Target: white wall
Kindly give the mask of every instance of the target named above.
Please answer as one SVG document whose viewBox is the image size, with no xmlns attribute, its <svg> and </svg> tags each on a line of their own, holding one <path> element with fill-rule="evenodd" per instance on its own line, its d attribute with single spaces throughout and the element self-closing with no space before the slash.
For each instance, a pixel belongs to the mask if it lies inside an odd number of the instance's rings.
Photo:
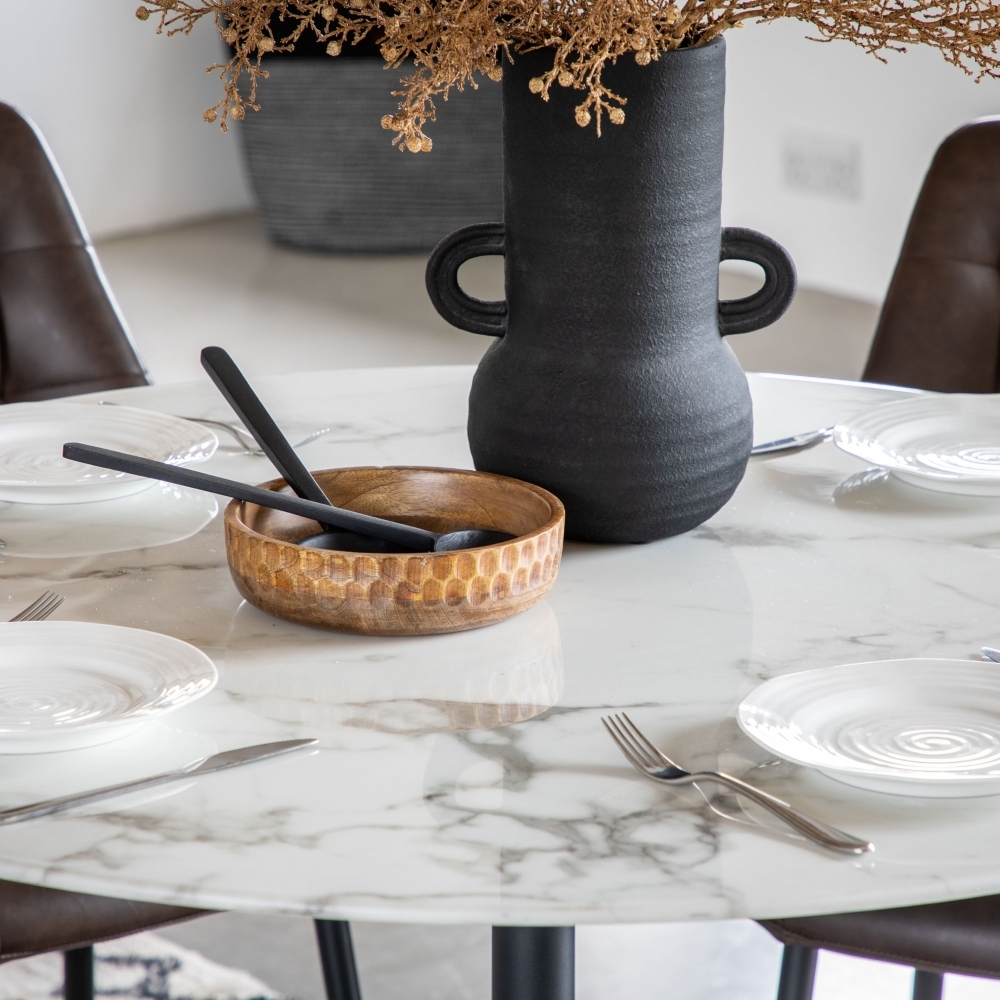
<svg viewBox="0 0 1000 1000">
<path fill-rule="evenodd" d="M 932 51 L 918 47 L 883 64 L 846 42 L 824 44 L 808 41 L 809 27 L 790 20 L 728 32 L 728 83 L 724 219 L 726 224 L 756 227 L 784 243 L 795 257 L 803 284 L 875 301 L 883 296 L 922 177 L 939 142 L 956 127 L 978 116 L 1000 112 L 1000 81 L 973 82 Z M 201 111 L 218 99 L 220 83 L 203 69 L 220 56 L 213 25 L 205 23 L 189 38 L 156 36 L 152 22 L 134 19 L 135 0 L 0 0 L 0 99 L 22 108 L 42 127 L 61 164 L 94 236 L 141 229 L 242 208 L 251 203 L 240 170 L 237 136 L 201 122 Z M 838 195 L 791 189 L 785 181 L 783 157 L 802 144 L 851 161 L 856 175 Z"/>
<path fill-rule="evenodd" d="M 153 21 L 139 22 L 134 16 L 136 0 L 0 0 L 0 98 L 33 118 L 53 148 L 93 237 L 160 225 L 245 207 L 250 202 L 239 164 L 238 138 L 202 122 L 201 111 L 219 98 L 220 84 L 203 69 L 220 58 L 219 43 L 212 25 L 203 25 L 189 38 L 156 36 Z"/>
<path fill-rule="evenodd" d="M 955 128 L 977 117 L 1000 113 L 1000 81 L 986 80 L 978 85 L 931 50 L 917 46 L 905 54 L 888 56 L 887 66 L 845 41 L 823 44 L 807 40 L 808 26 L 787 20 L 727 32 L 728 78 L 723 223 L 757 228 L 783 243 L 795 258 L 803 284 L 878 302 L 884 295 L 922 178 L 940 141 Z M 835 157 L 855 152 L 859 192 L 856 198 L 790 189 L 785 180 L 783 159 L 791 145 L 805 141 Z"/>
</svg>

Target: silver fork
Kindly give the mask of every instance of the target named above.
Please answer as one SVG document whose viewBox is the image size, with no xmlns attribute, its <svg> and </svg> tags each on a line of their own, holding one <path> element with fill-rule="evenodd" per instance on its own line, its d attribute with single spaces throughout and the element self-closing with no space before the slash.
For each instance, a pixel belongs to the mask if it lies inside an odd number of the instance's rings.
<svg viewBox="0 0 1000 1000">
<path fill-rule="evenodd" d="M 299 442 L 291 446 L 294 448 L 300 448 L 315 441 L 329 433 L 331 429 L 329 426 L 315 431 Z"/>
<path fill-rule="evenodd" d="M 246 454 L 262 458 L 265 454 L 258 446 L 256 441 L 249 432 L 242 427 L 234 423 L 196 417 L 180 415 L 173 415 L 181 419 L 196 422 L 225 432 L 233 438 Z M 311 443 L 330 432 L 330 426 L 315 431 L 291 447 L 299 448 Z M 119 404 L 101 399 L 100 405 L 115 406 Z"/>
<path fill-rule="evenodd" d="M 725 786 L 745 796 L 780 819 L 801 834 L 820 846 L 838 852 L 858 855 L 874 850 L 874 845 L 806 815 L 783 801 L 732 776 L 716 771 L 689 772 L 679 767 L 646 738 L 625 713 L 601 720 L 611 737 L 632 766 L 644 776 L 660 783 L 675 786 L 711 781 Z"/>
<path fill-rule="evenodd" d="M 256 440 L 244 429 L 235 424 L 203 418 L 178 415 L 180 419 L 188 420 L 226 431 L 231 435 L 244 450 L 245 454 L 257 457 L 265 457 L 264 451 L 258 447 Z M 302 440 L 291 446 L 296 449 L 311 443 L 330 432 L 331 428 L 327 427 L 314 431 Z"/>
<path fill-rule="evenodd" d="M 39 621 L 46 619 L 63 603 L 64 598 L 56 593 L 47 590 L 26 608 L 10 619 L 10 622 Z"/>
<path fill-rule="evenodd" d="M 247 454 L 263 455 L 256 442 L 248 432 L 234 424 L 202 418 L 195 418 L 188 416 L 180 416 L 180 419 L 190 420 L 228 433 Z"/>
</svg>

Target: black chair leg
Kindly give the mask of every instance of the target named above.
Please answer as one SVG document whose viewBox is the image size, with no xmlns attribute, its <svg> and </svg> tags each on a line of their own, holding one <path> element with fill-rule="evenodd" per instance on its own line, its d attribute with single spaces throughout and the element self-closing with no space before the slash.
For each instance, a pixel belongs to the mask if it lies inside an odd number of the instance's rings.
<svg viewBox="0 0 1000 1000">
<path fill-rule="evenodd" d="M 64 1000 L 93 1000 L 94 994 L 94 979 L 93 946 L 85 946 L 64 952 Z"/>
<path fill-rule="evenodd" d="M 914 973 L 914 977 L 912 993 L 912 1000 L 941 1000 L 943 992 L 943 974 L 934 972 L 925 971 L 916 969 Z"/>
<path fill-rule="evenodd" d="M 492 930 L 492 1000 L 575 1000 L 575 928 L 571 926 L 543 927 L 521 927 L 495 926 Z"/>
<path fill-rule="evenodd" d="M 315 919 L 315 926 L 327 1000 L 362 1000 L 349 922 L 343 921 Z"/>
<path fill-rule="evenodd" d="M 777 996 L 777 1000 L 812 1000 L 818 953 L 816 949 L 785 944 L 784 948 Z"/>
</svg>

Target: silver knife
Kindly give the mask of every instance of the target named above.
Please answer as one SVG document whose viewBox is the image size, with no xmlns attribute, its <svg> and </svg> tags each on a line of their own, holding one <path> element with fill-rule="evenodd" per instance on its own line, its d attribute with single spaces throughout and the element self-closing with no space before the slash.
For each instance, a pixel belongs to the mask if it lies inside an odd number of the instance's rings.
<svg viewBox="0 0 1000 1000">
<path fill-rule="evenodd" d="M 223 752 L 196 762 L 184 768 L 141 779 L 131 781 L 0 811 L 0 825 L 15 823 L 63 811 L 76 806 L 192 777 L 227 769 L 297 751 L 318 744 L 318 739 L 302 739 L 257 745 Z"/>
<path fill-rule="evenodd" d="M 812 444 L 828 438 L 833 434 L 834 426 L 828 427 L 754 445 L 751 450 L 751 455 L 768 454 L 805 448 Z"/>
</svg>

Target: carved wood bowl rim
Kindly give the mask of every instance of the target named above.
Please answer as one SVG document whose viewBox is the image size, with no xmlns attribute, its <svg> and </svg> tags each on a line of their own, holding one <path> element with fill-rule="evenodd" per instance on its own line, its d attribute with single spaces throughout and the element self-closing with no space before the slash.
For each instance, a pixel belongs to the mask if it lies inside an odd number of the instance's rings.
<svg viewBox="0 0 1000 1000">
<path fill-rule="evenodd" d="M 351 473 L 426 473 L 506 483 L 529 492 L 549 506 L 549 516 L 543 524 L 508 541 L 456 552 L 374 553 L 305 548 L 293 541 L 264 533 L 246 523 L 262 508 L 244 501 L 230 501 L 224 513 L 226 551 L 232 577 L 242 596 L 266 613 L 303 624 L 356 633 L 390 635 L 432 634 L 476 628 L 503 620 L 533 606 L 551 587 L 557 574 L 563 547 L 565 507 L 554 494 L 530 482 L 476 470 L 423 466 L 379 466 L 369 465 L 317 470 L 313 473 L 322 486 L 329 475 Z M 481 554 L 497 551 L 496 568 L 512 564 L 519 568 L 526 544 L 543 537 L 550 567 L 538 581 L 513 593 L 490 594 L 475 603 L 466 599 L 442 603 L 418 599 L 366 598 L 357 588 L 338 605 L 336 598 L 323 607 L 315 594 L 316 583 L 337 567 L 343 580 L 345 566 L 356 576 L 359 567 L 371 577 L 373 562 L 381 574 L 393 561 L 422 568 L 425 583 L 432 577 L 451 583 L 458 556 L 471 557 L 479 568 Z M 270 579 L 251 570 L 252 554 L 265 561 L 270 554 Z M 263 489 L 279 490 L 287 486 L 285 479 L 277 478 L 259 485 Z M 451 568 L 450 577 L 434 570 Z M 453 530 L 439 524 L 431 530 Z"/>
</svg>

